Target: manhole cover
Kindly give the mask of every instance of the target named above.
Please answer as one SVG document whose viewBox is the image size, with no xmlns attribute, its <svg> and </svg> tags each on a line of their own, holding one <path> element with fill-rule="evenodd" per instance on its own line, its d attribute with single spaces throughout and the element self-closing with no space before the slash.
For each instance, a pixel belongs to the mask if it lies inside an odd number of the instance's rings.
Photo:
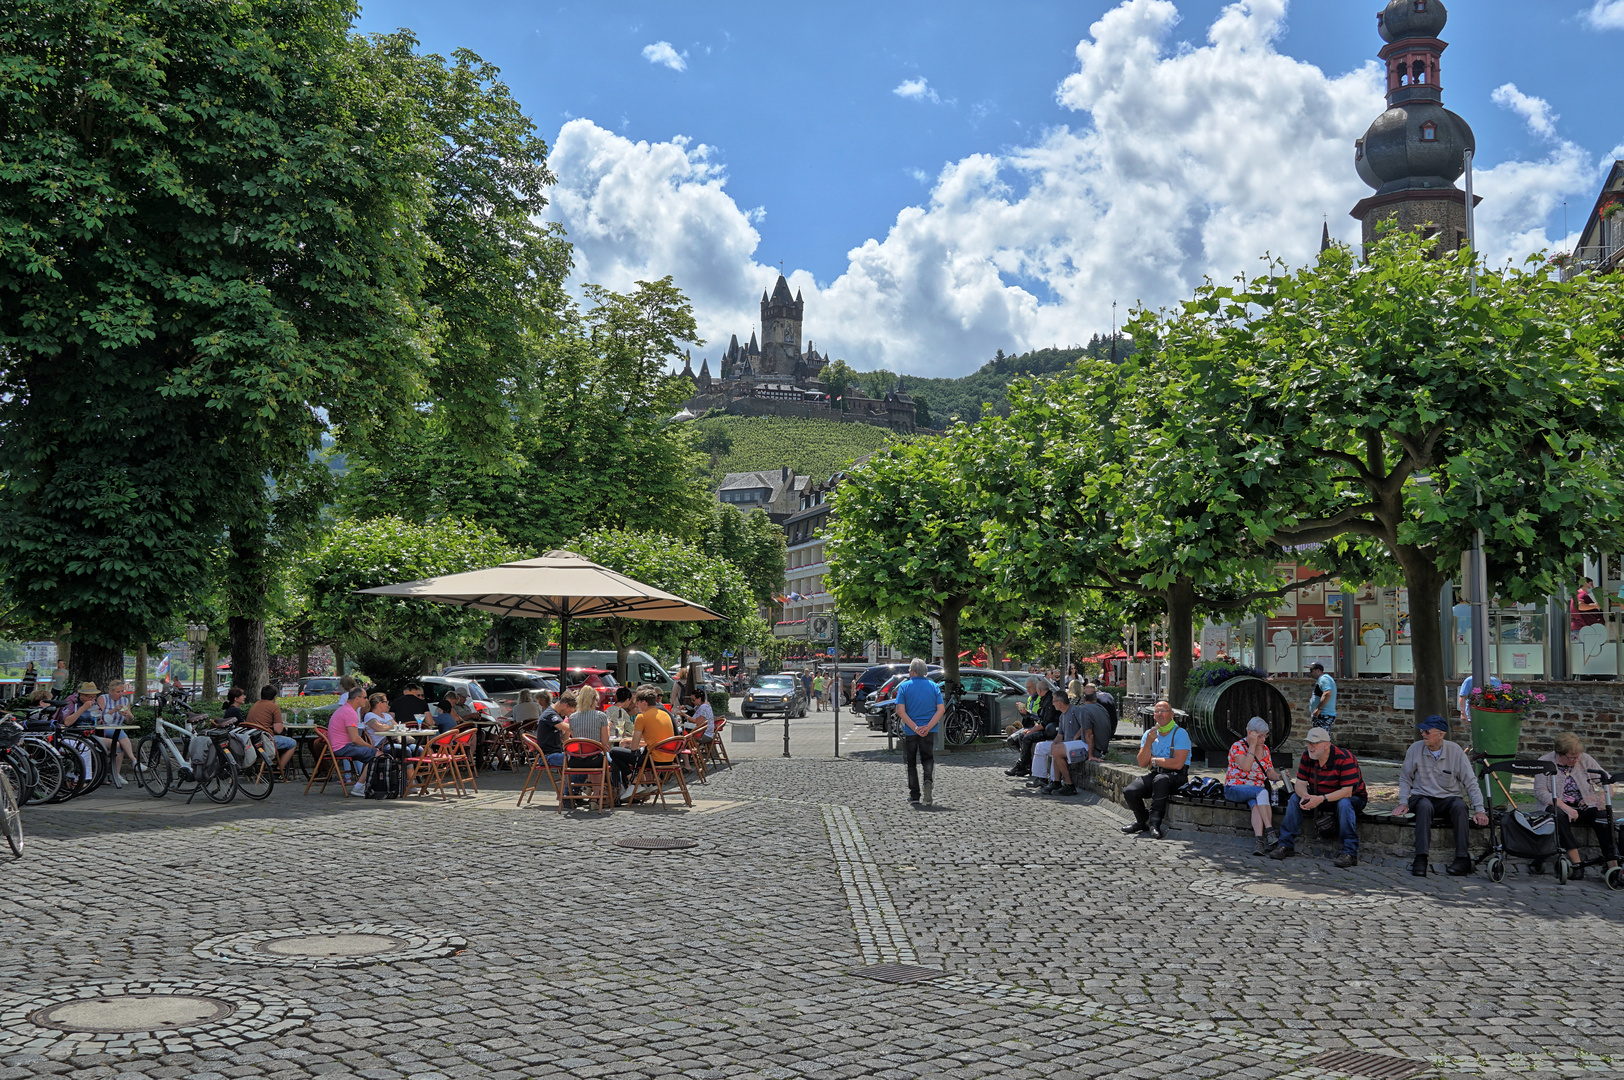
<svg viewBox="0 0 1624 1080">
<path fill-rule="evenodd" d="M 411 925 L 365 923 L 343 926 L 272 928 L 223 935 L 200 942 L 191 949 L 197 957 L 226 963 L 265 966 L 329 968 L 350 968 L 382 963 L 390 964 L 451 956 L 466 948 L 466 940 L 459 936 L 432 932 Z"/>
<path fill-rule="evenodd" d="M 1430 1067 L 1428 1062 L 1420 1060 L 1360 1051 L 1331 1051 L 1304 1060 L 1301 1065 L 1349 1074 L 1374 1080 L 1400 1080 Z"/>
<path fill-rule="evenodd" d="M 386 935 L 349 933 L 330 935 L 300 935 L 274 938 L 257 944 L 258 951 L 277 956 L 313 958 L 348 958 L 379 955 L 401 951 L 409 944 L 401 938 Z"/>
<path fill-rule="evenodd" d="M 269 987 L 234 985 L 217 981 L 161 980 L 102 980 L 30 997 L 0 1000 L 0 1055 L 24 1052 L 50 1058 L 69 1058 L 85 1054 L 144 1055 L 229 1050 L 249 1041 L 280 1036 L 309 1022 L 315 1013 L 301 1001 Z"/>
<path fill-rule="evenodd" d="M 64 1032 L 125 1033 L 173 1030 L 221 1020 L 235 1012 L 235 1006 L 226 1001 L 209 997 L 174 994 L 114 995 L 81 999 L 48 1006 L 32 1014 L 28 1019 L 34 1024 Z"/>
<path fill-rule="evenodd" d="M 691 839 L 677 838 L 649 838 L 635 839 L 615 840 L 615 846 L 636 850 L 659 851 L 685 849 L 697 846 L 697 841 Z"/>
<path fill-rule="evenodd" d="M 1252 895 L 1272 899 L 1309 901 L 1344 900 L 1353 895 L 1347 891 L 1333 888 L 1301 883 L 1275 882 L 1253 882 L 1242 886 L 1243 891 Z"/>
<path fill-rule="evenodd" d="M 889 983 L 901 984 L 923 982 L 942 978 L 946 973 L 940 970 L 913 965 L 895 964 L 879 964 L 855 969 L 850 974 Z"/>
</svg>

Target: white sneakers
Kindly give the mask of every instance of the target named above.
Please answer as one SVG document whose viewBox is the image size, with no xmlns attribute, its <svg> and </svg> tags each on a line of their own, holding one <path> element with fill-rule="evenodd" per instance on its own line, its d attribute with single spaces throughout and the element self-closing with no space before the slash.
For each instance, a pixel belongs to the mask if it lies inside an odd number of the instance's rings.
<svg viewBox="0 0 1624 1080">
<path fill-rule="evenodd" d="M 121 788 L 125 786 L 126 782 L 120 772 L 114 771 L 111 776 L 115 788 Z"/>
<path fill-rule="evenodd" d="M 365 787 L 363 782 L 357 782 L 351 789 L 351 796 L 364 797 L 365 793 Z"/>
</svg>

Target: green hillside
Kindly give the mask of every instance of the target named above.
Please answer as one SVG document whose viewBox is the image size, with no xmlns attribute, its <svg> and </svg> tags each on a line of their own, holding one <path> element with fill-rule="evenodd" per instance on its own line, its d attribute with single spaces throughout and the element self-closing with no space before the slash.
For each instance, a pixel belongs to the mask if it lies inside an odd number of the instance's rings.
<svg viewBox="0 0 1624 1080">
<path fill-rule="evenodd" d="M 866 424 L 770 416 L 757 417 L 715 416 L 693 422 L 696 431 L 696 444 L 709 452 L 713 461 L 713 482 L 719 482 L 725 473 L 778 469 L 787 465 L 798 474 L 824 478 L 843 469 L 857 458 L 905 436 Z"/>
</svg>

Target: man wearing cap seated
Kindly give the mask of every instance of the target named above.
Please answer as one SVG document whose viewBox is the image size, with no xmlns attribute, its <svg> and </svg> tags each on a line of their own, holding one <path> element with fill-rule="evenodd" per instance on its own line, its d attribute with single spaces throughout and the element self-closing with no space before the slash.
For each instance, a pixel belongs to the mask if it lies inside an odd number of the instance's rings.
<svg viewBox="0 0 1624 1080">
<path fill-rule="evenodd" d="M 1412 875 L 1426 876 L 1433 819 L 1446 817 L 1454 827 L 1455 857 L 1446 870 L 1452 876 L 1470 875 L 1474 865 L 1469 853 L 1470 824 L 1488 825 L 1483 795 L 1473 777 L 1473 771 L 1467 754 L 1459 745 L 1445 739 L 1449 723 L 1436 713 L 1416 724 L 1423 737 L 1408 748 L 1399 777 L 1398 804 L 1391 813 L 1396 818 L 1407 812 L 1414 814 L 1415 852 Z M 1470 815 L 1462 795 L 1463 790 L 1471 805 Z"/>
<path fill-rule="evenodd" d="M 1349 750 L 1331 745 L 1327 729 L 1315 726 L 1305 734 L 1305 750 L 1298 764 L 1293 793 L 1285 812 L 1278 842 L 1269 855 L 1272 859 L 1282 860 L 1295 855 L 1294 840 L 1301 831 L 1303 814 L 1327 805 L 1335 812 L 1343 850 L 1334 860 L 1335 867 L 1350 868 L 1358 863 L 1357 813 L 1368 803 L 1368 794 L 1357 760 Z"/>
</svg>

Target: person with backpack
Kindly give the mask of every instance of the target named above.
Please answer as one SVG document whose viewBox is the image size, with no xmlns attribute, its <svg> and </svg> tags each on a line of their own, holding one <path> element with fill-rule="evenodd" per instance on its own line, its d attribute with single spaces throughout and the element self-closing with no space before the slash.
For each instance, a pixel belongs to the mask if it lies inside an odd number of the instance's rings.
<svg viewBox="0 0 1624 1080">
<path fill-rule="evenodd" d="M 1163 699 L 1154 705 L 1152 725 L 1143 735 L 1136 763 L 1149 771 L 1126 786 L 1122 793 L 1123 800 L 1134 814 L 1135 821 L 1121 828 L 1124 834 L 1144 834 L 1158 840 L 1165 838 L 1165 815 L 1171 797 L 1187 779 L 1189 758 L 1193 745 L 1188 732 L 1178 725 L 1171 703 Z M 1148 810 L 1145 805 L 1147 797 L 1151 804 Z"/>
<path fill-rule="evenodd" d="M 364 796 L 366 768 L 377 755 L 377 750 L 361 729 L 360 709 L 365 705 L 366 695 L 363 689 L 356 687 L 349 691 L 344 702 L 333 713 L 327 728 L 327 736 L 333 757 L 339 761 L 350 760 L 361 762 L 362 774 L 350 792 L 355 796 Z"/>
<path fill-rule="evenodd" d="M 1278 840 L 1278 833 L 1272 825 L 1272 794 L 1269 782 L 1281 782 L 1282 776 L 1273 766 L 1271 754 L 1266 742 L 1270 730 L 1268 722 L 1257 716 L 1248 721 L 1245 737 L 1233 743 L 1228 752 L 1222 794 L 1227 801 L 1249 805 L 1255 840 L 1253 855 L 1264 856 Z"/>
</svg>

